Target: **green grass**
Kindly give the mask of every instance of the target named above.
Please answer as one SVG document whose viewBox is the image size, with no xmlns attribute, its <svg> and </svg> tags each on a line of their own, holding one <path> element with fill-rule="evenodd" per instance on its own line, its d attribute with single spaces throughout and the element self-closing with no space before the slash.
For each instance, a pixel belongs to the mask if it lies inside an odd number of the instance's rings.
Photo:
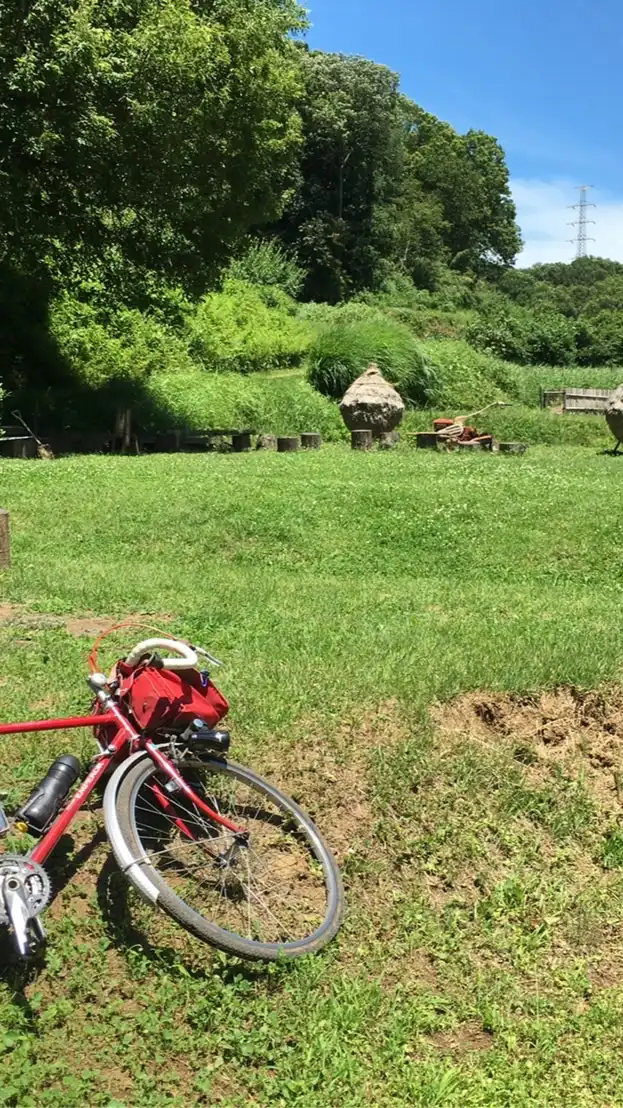
<svg viewBox="0 0 623 1108">
<path fill-rule="evenodd" d="M 235 373 L 156 374 L 149 382 L 149 394 L 153 401 L 167 411 L 166 423 L 199 428 L 251 427 L 261 432 L 287 435 L 307 431 L 319 431 L 327 441 L 338 441 L 345 436 L 346 432 L 337 406 L 315 391 L 303 378 L 303 370 L 288 369 L 247 376 Z"/>
<path fill-rule="evenodd" d="M 0 622 L 0 710 L 3 718 L 78 710 L 88 703 L 83 679 L 88 639 L 75 638 L 49 616 L 121 617 L 141 612 L 199 640 L 228 661 L 219 683 L 229 697 L 236 755 L 279 780 L 308 806 L 341 856 L 350 913 L 338 941 L 321 957 L 293 967 L 245 967 L 153 922 L 124 892 L 102 842 L 87 850 L 102 816 L 88 812 L 52 872 L 60 892 L 47 917 L 50 940 L 45 966 L 27 973 L 7 960 L 0 979 L 0 1043 L 4 1052 L 0 1102 L 16 1108 L 88 1105 L 135 1108 L 194 1105 L 318 1108 L 378 1106 L 609 1106 L 622 1104 L 623 855 L 616 801 L 606 804 L 591 786 L 592 762 L 567 763 L 506 733 L 494 742 L 436 732 L 427 715 L 432 704 L 478 689 L 527 693 L 564 684 L 586 689 L 618 681 L 621 671 L 620 615 L 623 565 L 618 508 L 622 462 L 589 449 L 536 447 L 522 457 L 440 455 L 409 450 L 358 456 L 339 443 L 312 454 L 68 459 L 53 463 L 0 462 L 0 503 L 11 511 L 14 567 L 0 577 L 0 598 L 25 607 L 14 623 Z M 1 742 L 0 783 L 12 801 L 22 798 L 68 741 L 58 734 Z M 87 735 L 71 744 L 87 754 Z M 470 1050 L 470 1034 L 488 1048 Z"/>
</svg>

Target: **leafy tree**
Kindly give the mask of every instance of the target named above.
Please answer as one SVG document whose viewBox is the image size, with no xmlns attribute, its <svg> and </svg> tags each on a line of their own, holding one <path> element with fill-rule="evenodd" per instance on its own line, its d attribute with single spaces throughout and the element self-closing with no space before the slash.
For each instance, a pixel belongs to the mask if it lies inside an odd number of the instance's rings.
<svg viewBox="0 0 623 1108">
<path fill-rule="evenodd" d="M 623 271 L 621 274 L 608 277 L 596 283 L 591 289 L 583 306 L 582 313 L 584 317 L 594 317 L 606 312 L 623 312 Z"/>
<path fill-rule="evenodd" d="M 201 288 L 248 228 L 280 214 L 301 138 L 295 104 L 299 88 L 299 67 L 291 33 L 303 27 L 303 14 L 293 0 L 63 0 L 0 0 L 0 256 L 30 272 L 52 266 L 64 274 L 81 262 L 119 251 L 129 266 L 155 270 Z"/>
<path fill-rule="evenodd" d="M 590 287 L 607 278 L 615 276 L 623 276 L 623 264 L 609 259 L 590 256 L 576 259 L 570 263 L 558 263 L 538 264 L 532 267 L 530 271 L 539 281 L 544 281 L 552 285 L 573 286 L 585 286 Z"/>
<path fill-rule="evenodd" d="M 305 93 L 301 105 L 304 141 L 299 188 L 278 230 L 285 241 L 295 245 L 308 276 L 305 288 L 307 298 L 336 302 L 359 290 L 376 287 L 387 272 L 387 264 L 395 252 L 393 206 L 399 194 L 402 176 L 403 149 L 396 76 L 384 67 L 362 58 L 302 51 L 301 56 Z"/>
<path fill-rule="evenodd" d="M 480 131 L 471 130 L 461 136 L 449 125 L 439 120 L 404 98 L 402 107 L 407 127 L 407 170 L 421 185 L 425 194 L 439 206 L 436 227 L 446 249 L 448 259 L 454 267 L 475 271 L 482 270 L 486 262 L 509 265 L 522 247 L 516 220 L 516 210 L 510 192 L 508 171 L 503 150 L 495 138 Z"/>
</svg>

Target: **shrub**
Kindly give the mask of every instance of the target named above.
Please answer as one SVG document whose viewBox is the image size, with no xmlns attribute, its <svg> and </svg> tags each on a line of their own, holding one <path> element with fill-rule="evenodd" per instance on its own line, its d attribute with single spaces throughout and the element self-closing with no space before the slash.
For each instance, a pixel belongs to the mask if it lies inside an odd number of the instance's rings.
<svg viewBox="0 0 623 1108">
<path fill-rule="evenodd" d="M 94 389 L 114 380 L 143 380 L 163 369 L 181 372 L 187 371 L 192 363 L 184 343 L 155 319 L 134 309 L 121 309 L 111 313 L 106 324 L 102 322 L 95 308 L 66 295 L 53 302 L 50 315 L 50 331 L 73 378 Z"/>
<path fill-rule="evenodd" d="M 260 289 L 242 281 L 230 279 L 225 282 L 222 291 L 209 294 L 200 301 L 188 322 L 188 337 L 190 353 L 204 369 L 213 372 L 237 372 L 243 374 L 274 369 L 299 363 L 309 346 L 310 328 L 296 316 L 296 304 L 280 289 L 268 290 Z"/>
<path fill-rule="evenodd" d="M 305 272 L 298 264 L 293 256 L 289 253 L 275 240 L 251 240 L 243 254 L 231 262 L 227 272 L 227 278 L 263 288 L 278 288 L 294 299 L 299 295 L 305 278 Z"/>
<path fill-rule="evenodd" d="M 456 415 L 498 400 L 504 400 L 518 395 L 517 368 L 501 360 L 475 350 L 465 341 L 443 342 L 427 342 L 425 349 L 428 358 L 434 369 L 437 384 L 432 392 L 431 402 L 440 406 L 447 406 Z"/>
<path fill-rule="evenodd" d="M 574 363 L 576 350 L 576 331 L 574 323 L 559 313 L 532 311 L 515 307 L 507 309 L 494 306 L 476 317 L 467 329 L 466 337 L 476 348 L 507 360 L 527 364 L 570 365 Z"/>
<path fill-rule="evenodd" d="M 581 321 L 582 338 L 578 360 L 585 365 L 623 365 L 623 310 L 603 310 L 592 318 Z"/>
<path fill-rule="evenodd" d="M 371 362 L 375 362 L 385 376 L 400 392 L 404 400 L 413 405 L 425 405 L 434 391 L 435 383 L 432 371 L 419 344 L 407 327 L 380 314 L 361 321 L 342 319 L 320 331 L 311 347 L 308 376 L 312 385 L 326 397 L 341 398 L 349 387 Z"/>
</svg>

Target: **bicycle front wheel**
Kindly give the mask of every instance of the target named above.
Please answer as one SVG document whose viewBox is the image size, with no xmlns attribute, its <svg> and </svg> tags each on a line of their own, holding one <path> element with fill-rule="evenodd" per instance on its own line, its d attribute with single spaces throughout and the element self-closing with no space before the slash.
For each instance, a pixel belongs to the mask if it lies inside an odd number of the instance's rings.
<svg viewBox="0 0 623 1108">
<path fill-rule="evenodd" d="M 140 868 L 158 891 L 158 904 L 189 932 L 223 950 L 247 958 L 269 960 L 318 952 L 339 930 L 344 906 L 343 888 L 336 862 L 313 822 L 296 803 L 253 772 L 230 761 L 210 758 L 185 758 L 176 765 L 196 793 L 211 808 L 248 832 L 247 843 L 208 818 L 181 793 L 166 792 L 166 811 L 161 799 L 168 779 L 147 754 L 130 768 L 120 783 L 115 803 L 120 832 L 135 857 L 147 858 Z"/>
</svg>

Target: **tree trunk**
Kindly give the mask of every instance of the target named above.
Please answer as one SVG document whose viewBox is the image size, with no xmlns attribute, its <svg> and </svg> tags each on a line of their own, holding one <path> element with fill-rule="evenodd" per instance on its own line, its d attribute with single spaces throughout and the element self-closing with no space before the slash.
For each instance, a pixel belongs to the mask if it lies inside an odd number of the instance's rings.
<svg viewBox="0 0 623 1108">
<path fill-rule="evenodd" d="M 351 432 L 351 446 L 353 450 L 370 450 L 372 447 L 373 438 L 371 430 L 355 430 Z"/>
<path fill-rule="evenodd" d="M 319 449 L 322 444 L 322 439 L 320 433 L 301 433 L 301 447 L 304 449 Z"/>
<path fill-rule="evenodd" d="M 117 412 L 114 441 L 114 450 L 120 449 L 123 454 L 129 452 L 131 445 L 131 409 L 122 409 Z"/>
<path fill-rule="evenodd" d="M 9 514 L 7 510 L 0 509 L 0 569 L 7 568 L 10 566 L 10 543 Z"/>
<path fill-rule="evenodd" d="M 300 440 L 299 436 L 288 436 L 286 437 L 278 437 L 277 442 L 277 448 L 278 452 L 294 452 L 299 450 Z"/>
</svg>

